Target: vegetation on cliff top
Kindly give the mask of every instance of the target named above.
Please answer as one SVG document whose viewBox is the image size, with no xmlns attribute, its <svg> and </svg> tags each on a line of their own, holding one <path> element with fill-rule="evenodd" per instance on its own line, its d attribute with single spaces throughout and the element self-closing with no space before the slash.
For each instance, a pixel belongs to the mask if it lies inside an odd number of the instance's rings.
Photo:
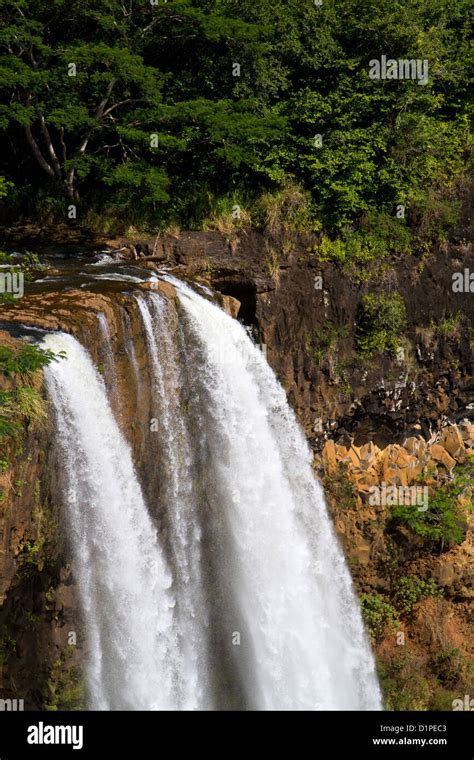
<svg viewBox="0 0 474 760">
<path fill-rule="evenodd" d="M 417 239 L 439 239 L 456 220 L 469 143 L 468 120 L 469 0 L 414 0 L 401 4 L 385 0 L 327 0 L 319 6 L 310 0 L 183 0 L 168 2 L 101 0 L 2 0 L 0 44 L 0 129 L 5 149 L 0 167 L 0 196 L 7 194 L 6 219 L 38 214 L 68 220 L 68 205 L 76 205 L 78 223 L 97 222 L 115 229 L 132 224 L 155 230 L 174 222 L 186 227 L 201 227 L 206 219 L 230 213 L 237 205 L 255 225 L 270 220 L 276 207 L 283 216 L 288 210 L 296 226 L 327 232 L 323 255 L 331 259 L 346 256 L 372 257 L 381 248 L 405 250 L 412 234 Z M 369 78 L 370 61 L 382 57 L 428 61 L 428 81 Z M 357 228 L 363 235 L 349 244 L 348 234 Z M 298 203 L 281 203 L 289 195 Z M 334 248 L 335 235 L 343 242 Z"/>
</svg>

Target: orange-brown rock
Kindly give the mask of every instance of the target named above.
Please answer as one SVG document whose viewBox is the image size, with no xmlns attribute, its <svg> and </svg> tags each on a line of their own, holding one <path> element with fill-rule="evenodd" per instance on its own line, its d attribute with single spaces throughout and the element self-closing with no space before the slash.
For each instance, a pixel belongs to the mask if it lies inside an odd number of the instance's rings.
<svg viewBox="0 0 474 760">
<path fill-rule="evenodd" d="M 457 426 L 451 426 L 444 429 L 439 440 L 439 442 L 450 455 L 458 462 L 464 462 L 466 457 L 464 442 L 460 431 Z"/>
<path fill-rule="evenodd" d="M 456 460 L 448 453 L 444 447 L 439 444 L 433 444 L 430 449 L 431 458 L 435 463 L 438 462 L 442 464 L 448 471 L 452 470 L 456 464 Z"/>
<path fill-rule="evenodd" d="M 237 318 L 241 307 L 241 302 L 235 298 L 231 296 L 227 295 L 222 295 L 222 304 L 223 310 L 233 318 Z"/>
<path fill-rule="evenodd" d="M 170 283 L 160 280 L 155 281 L 145 282 L 139 284 L 139 287 L 144 290 L 151 290 L 157 292 L 169 299 L 173 299 L 177 297 L 176 288 Z"/>
<path fill-rule="evenodd" d="M 337 469 L 337 458 L 335 445 L 333 440 L 329 440 L 325 442 L 322 456 L 323 456 L 324 467 L 326 472 L 331 475 L 335 473 Z"/>
</svg>

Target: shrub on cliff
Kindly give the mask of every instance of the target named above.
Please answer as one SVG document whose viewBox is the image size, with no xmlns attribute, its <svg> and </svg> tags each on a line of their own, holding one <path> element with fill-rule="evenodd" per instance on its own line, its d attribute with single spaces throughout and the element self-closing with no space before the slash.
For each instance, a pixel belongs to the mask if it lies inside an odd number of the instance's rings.
<svg viewBox="0 0 474 760">
<path fill-rule="evenodd" d="M 444 485 L 438 486 L 434 494 L 429 498 L 428 509 L 424 511 L 411 506 L 398 505 L 393 508 L 392 515 L 394 521 L 408 525 L 413 532 L 424 539 L 428 545 L 439 547 L 441 551 L 450 546 L 462 543 L 466 536 L 467 526 L 466 512 L 473 510 L 472 487 L 472 464 L 456 467 L 453 479 Z M 466 506 L 461 506 L 460 499 L 467 502 Z"/>
<path fill-rule="evenodd" d="M 409 614 L 413 611 L 414 605 L 423 599 L 430 597 L 443 597 L 443 589 L 439 587 L 435 580 L 431 578 L 426 580 L 412 576 L 402 576 L 395 585 L 394 590 L 394 603 L 401 613 Z"/>
<path fill-rule="evenodd" d="M 395 292 L 377 294 L 369 293 L 363 297 L 357 329 L 357 348 L 360 353 L 371 356 L 378 352 L 387 353 L 392 356 L 396 355 L 397 350 L 400 345 L 400 335 L 406 324 L 406 309 L 402 296 Z"/>
<path fill-rule="evenodd" d="M 375 594 L 361 593 L 360 599 L 363 617 L 371 637 L 376 641 L 381 639 L 388 629 L 394 631 L 399 628 L 399 622 L 397 612 L 391 603 L 385 600 L 382 596 Z"/>
<path fill-rule="evenodd" d="M 26 343 L 16 350 L 8 346 L 0 346 L 0 374 L 14 381 L 14 387 L 0 390 L 0 439 L 15 435 L 20 429 L 21 423 L 25 420 L 34 424 L 38 424 L 46 418 L 45 401 L 33 384 L 33 380 L 35 373 L 52 362 L 64 357 L 63 353 L 57 354 L 49 350 L 44 350 L 33 344 Z"/>
</svg>

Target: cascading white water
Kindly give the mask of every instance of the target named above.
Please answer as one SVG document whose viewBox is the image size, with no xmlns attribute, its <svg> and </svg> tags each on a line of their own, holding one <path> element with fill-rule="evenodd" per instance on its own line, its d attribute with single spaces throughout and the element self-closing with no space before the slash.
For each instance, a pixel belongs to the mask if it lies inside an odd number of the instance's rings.
<svg viewBox="0 0 474 760">
<path fill-rule="evenodd" d="M 88 639 L 88 664 L 87 669 L 90 705 L 96 709 L 177 709 L 181 707 L 179 690 L 180 660 L 176 648 L 174 621 L 174 599 L 170 589 L 172 582 L 134 471 L 129 447 L 122 436 L 110 408 L 104 384 L 84 348 L 71 336 L 62 333 L 47 335 L 43 346 L 55 352 L 66 351 L 67 359 L 52 363 L 45 371 L 48 392 L 55 409 L 58 450 L 71 540 Z"/>
<path fill-rule="evenodd" d="M 68 359 L 50 365 L 45 372 L 49 394 L 55 407 L 66 504 L 89 644 L 88 676 L 91 706 L 102 709 L 215 709 L 233 707 L 248 709 L 380 709 L 381 701 L 374 665 L 349 573 L 327 515 L 323 494 L 312 473 L 310 450 L 274 374 L 241 325 L 184 284 L 169 277 L 179 294 L 179 307 L 152 292 L 136 297 L 148 353 L 153 411 L 158 427 L 159 456 L 155 464 L 162 484 L 156 499 L 149 493 L 147 507 L 133 467 L 130 449 L 120 432 L 108 402 L 105 387 L 87 353 L 73 337 L 58 333 L 47 337 L 44 346 L 57 352 L 65 349 Z"/>
<path fill-rule="evenodd" d="M 160 436 L 163 460 L 162 467 L 166 471 L 165 504 L 169 529 L 170 559 L 174 568 L 177 602 L 177 634 L 186 664 L 186 707 L 204 709 L 212 706 L 208 683 L 207 642 L 207 615 L 201 573 L 201 530 L 199 520 L 199 510 L 194 491 L 192 468 L 192 446 L 183 416 L 179 391 L 180 381 L 179 358 L 173 336 L 178 325 L 172 323 L 177 317 L 176 312 L 169 308 L 169 303 L 151 292 L 147 297 L 138 298 L 138 306 L 142 321 L 148 350 L 152 387 L 154 421 L 158 428 L 156 432 Z"/>
<path fill-rule="evenodd" d="M 249 661 L 239 664 L 240 673 L 252 675 L 247 687 L 247 703 L 259 709 L 380 709 L 381 702 L 374 664 L 344 558 L 332 530 L 321 489 L 312 475 L 310 450 L 273 372 L 239 323 L 185 285 L 169 278 L 177 288 L 190 330 L 200 348 L 201 361 L 196 384 L 202 388 L 200 399 L 207 398 L 207 433 L 208 455 L 218 506 L 224 516 L 223 536 L 215 536 L 215 541 L 226 540 L 232 556 L 223 557 L 223 563 L 232 563 L 230 578 L 236 610 L 232 618 L 241 624 L 242 636 L 249 639 L 242 657 Z"/>
</svg>

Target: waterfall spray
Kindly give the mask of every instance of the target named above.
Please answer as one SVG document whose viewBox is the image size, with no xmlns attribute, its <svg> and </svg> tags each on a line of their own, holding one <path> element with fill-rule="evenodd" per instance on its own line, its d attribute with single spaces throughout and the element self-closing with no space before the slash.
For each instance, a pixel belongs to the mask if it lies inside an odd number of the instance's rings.
<svg viewBox="0 0 474 760">
<path fill-rule="evenodd" d="M 159 495 L 147 490 L 147 504 L 133 466 L 131 452 L 114 419 L 102 380 L 85 349 L 71 335 L 51 334 L 43 341 L 48 349 L 66 351 L 67 359 L 50 365 L 45 371 L 48 390 L 55 409 L 65 505 L 88 639 L 88 677 L 91 706 L 102 709 L 381 709 L 381 700 L 374 664 L 350 575 L 331 525 L 321 488 L 311 470 L 311 453 L 283 391 L 262 354 L 239 323 L 183 283 L 168 277 L 178 291 L 178 305 L 153 292 L 134 296 L 142 324 L 152 391 L 152 410 L 158 424 L 158 445 L 148 449 L 159 456 L 148 465 L 158 469 Z"/>
<path fill-rule="evenodd" d="M 102 380 L 85 349 L 70 335 L 53 333 L 45 338 L 44 347 L 57 352 L 65 350 L 67 359 L 51 364 L 45 371 L 47 387 L 55 412 L 58 448 L 65 508 L 87 636 L 87 676 L 90 706 L 95 709 L 177 709 L 181 706 L 179 696 L 179 657 L 174 636 L 174 599 L 171 590 L 171 577 L 157 539 L 156 531 L 149 517 L 134 470 L 130 451 L 113 416 Z"/>
</svg>

